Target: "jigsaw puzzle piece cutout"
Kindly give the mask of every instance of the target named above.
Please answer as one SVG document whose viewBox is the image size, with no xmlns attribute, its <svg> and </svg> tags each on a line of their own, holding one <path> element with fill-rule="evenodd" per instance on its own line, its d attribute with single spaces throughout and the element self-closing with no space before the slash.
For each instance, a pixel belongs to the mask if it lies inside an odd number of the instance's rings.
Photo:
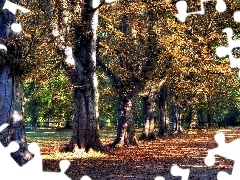
<svg viewBox="0 0 240 180">
<path fill-rule="evenodd" d="M 154 180 L 165 180 L 165 178 L 161 176 L 157 176 L 157 178 L 156 176 Z"/>
<path fill-rule="evenodd" d="M 220 171 L 217 176 L 217 179 L 220 180 L 233 180 L 231 176 L 231 175 L 226 172 L 222 171 Z"/>
<path fill-rule="evenodd" d="M 9 126 L 9 124 L 7 123 L 5 123 L 1 125 L 0 128 L 0 132 L 1 132 Z"/>
<path fill-rule="evenodd" d="M 44 178 L 45 176 L 47 179 L 51 179 L 66 180 L 71 180 L 65 173 L 69 166 L 70 166 L 70 162 L 67 160 L 61 160 L 59 164 L 60 170 L 60 172 L 44 172 L 42 173 Z"/>
<path fill-rule="evenodd" d="M 68 176 L 63 173 L 55 172 L 44 172 L 41 174 L 41 178 L 48 179 L 46 180 L 50 179 L 65 180 L 71 180 Z"/>
<path fill-rule="evenodd" d="M 234 12 L 234 15 L 233 15 L 235 23 L 236 22 L 240 22 L 240 11 L 238 11 Z"/>
<path fill-rule="evenodd" d="M 236 155 L 238 152 L 240 148 L 240 139 L 237 139 L 231 142 L 227 143 L 225 141 L 225 137 L 223 133 L 221 132 L 222 133 L 217 133 L 214 137 L 216 142 L 218 143 L 218 147 L 210 150 L 208 151 L 208 155 L 205 159 L 207 163 L 206 165 L 215 163 L 215 159 L 216 158 L 211 157 L 217 155 L 227 158 L 231 160 L 236 160 Z M 214 159 L 214 162 L 211 161 L 213 161 Z"/>
<path fill-rule="evenodd" d="M 221 58 L 222 57 L 224 57 L 228 55 L 230 60 L 230 64 L 231 68 L 238 68 L 240 69 L 240 58 L 237 58 L 233 55 L 232 50 L 235 48 L 240 47 L 240 40 L 238 39 L 234 40 L 232 39 L 233 35 L 233 30 L 229 27 L 226 28 L 222 31 L 227 34 L 228 45 L 227 47 L 221 46 L 217 47 L 216 50 L 216 55 Z M 239 78 L 240 76 L 240 70 L 239 71 Z"/>
<path fill-rule="evenodd" d="M 213 149 L 209 150 L 207 155 L 205 159 L 204 160 L 206 165 L 209 166 L 213 166 L 215 163 L 215 156 L 218 155 L 234 161 L 234 165 L 233 168 L 232 173 L 230 176 L 228 173 L 221 171 L 218 175 L 218 179 L 222 179 L 220 180 L 226 179 L 235 180 L 239 179 L 240 175 L 240 170 L 239 172 L 240 166 L 240 159 L 237 155 L 240 148 L 240 139 L 237 139 L 231 142 L 227 143 L 225 141 L 225 137 L 223 133 L 217 133 L 214 137 L 216 142 L 218 143 L 218 147 Z"/>
<path fill-rule="evenodd" d="M 38 144 L 34 142 L 28 145 L 28 149 L 34 156 L 31 160 L 27 161 L 29 162 L 27 163 L 22 166 L 22 170 L 26 172 L 32 172 L 32 174 L 39 174 L 43 172 L 42 158 L 40 152 L 40 148 Z"/>
<path fill-rule="evenodd" d="M 0 161 L 3 162 L 7 162 L 2 164 L 0 162 L 0 168 L 3 173 L 7 172 L 9 169 L 14 168 L 18 169 L 19 167 L 15 160 L 12 158 L 11 153 L 16 152 L 18 149 L 19 151 L 19 144 L 17 142 L 13 141 L 9 143 L 7 147 L 4 147 L 0 142 Z M 0 126 L 0 132 L 1 132 L 10 125 L 9 124 L 5 123 Z"/>
<path fill-rule="evenodd" d="M 16 15 L 17 10 L 19 10 L 24 13 L 26 13 L 30 12 L 30 10 L 16 4 L 11 2 L 11 1 L 6 0 L 4 5 L 2 9 L 2 10 L 7 9 L 12 13 L 15 15 Z"/>
<path fill-rule="evenodd" d="M 188 16 L 192 14 L 198 14 L 203 15 L 205 12 L 204 6 L 204 2 L 209 1 L 207 0 L 200 0 L 200 3 L 201 7 L 200 11 L 193 12 L 189 12 L 188 14 L 187 9 L 187 2 L 185 0 L 181 0 L 176 3 L 176 7 L 178 12 L 179 13 L 174 16 L 177 17 L 181 22 L 185 22 L 185 21 L 187 17 Z M 227 8 L 225 1 L 224 3 L 224 0 L 217 0 L 217 2 L 215 8 L 217 11 L 221 13 L 222 12 L 226 11 L 226 7 Z"/>
<path fill-rule="evenodd" d="M 180 1 L 179 0 L 176 4 L 176 7 L 178 11 L 178 14 L 175 15 L 181 22 L 185 22 L 187 15 L 188 17 L 187 8 L 187 2 L 183 0 Z"/>
<path fill-rule="evenodd" d="M 224 0 L 217 0 L 216 7 L 215 5 L 216 10 L 220 13 L 225 12 L 227 8 L 226 3 L 225 4 Z"/>
<path fill-rule="evenodd" d="M 188 180 L 190 171 L 190 169 L 183 169 L 181 168 L 177 165 L 173 165 L 171 168 L 171 174 L 174 176 L 181 176 L 182 178 L 182 180 Z"/>
<path fill-rule="evenodd" d="M 82 176 L 83 177 L 79 180 L 91 180 L 91 178 L 89 176 L 86 175 Z M 155 179 L 156 179 L 156 178 L 155 177 Z"/>
<path fill-rule="evenodd" d="M 70 165 L 70 161 L 66 160 L 61 160 L 59 164 L 61 172 L 61 173 L 65 173 L 67 169 L 68 169 Z"/>
<path fill-rule="evenodd" d="M 7 147 L 4 147 L 0 142 L 0 162 L 4 162 L 5 163 L 0 163 L 1 174 L 0 178 L 1 180 L 1 177 L 8 177 L 9 179 L 13 179 L 18 177 L 18 174 L 22 173 L 20 168 L 21 168 L 13 158 L 12 159 L 11 153 L 16 152 L 19 148 L 19 144 L 16 142 L 12 141 L 12 143 L 11 141 Z M 10 169 L 11 170 L 14 169 L 14 173 L 9 173 Z"/>
<path fill-rule="evenodd" d="M 18 5 L 8 0 L 5 0 L 4 4 L 2 8 L 2 10 L 7 9 L 13 14 L 16 15 L 16 14 L 19 9 L 22 13 L 26 13 L 30 12 L 30 10 L 21 6 Z M 15 33 L 20 33 L 22 31 L 22 27 L 20 23 L 12 23 L 11 26 L 11 30 Z M 0 50 L 7 51 L 7 49 L 6 45 L 2 44 L 0 44 Z"/>
</svg>

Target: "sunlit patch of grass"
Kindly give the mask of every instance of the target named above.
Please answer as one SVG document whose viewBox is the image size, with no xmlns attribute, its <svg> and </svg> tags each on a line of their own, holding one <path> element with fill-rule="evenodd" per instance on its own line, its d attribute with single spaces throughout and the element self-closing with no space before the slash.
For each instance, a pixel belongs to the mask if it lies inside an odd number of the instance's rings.
<svg viewBox="0 0 240 180">
<path fill-rule="evenodd" d="M 65 159 L 70 160 L 82 158 L 94 158 L 94 159 L 98 158 L 102 158 L 106 157 L 106 154 L 99 152 L 95 151 L 91 149 L 90 151 L 89 149 L 89 152 L 82 151 L 74 152 L 75 153 L 69 152 L 62 152 L 56 151 L 52 153 L 48 154 L 46 154 L 42 155 L 43 159 L 57 160 L 61 159 Z"/>
</svg>

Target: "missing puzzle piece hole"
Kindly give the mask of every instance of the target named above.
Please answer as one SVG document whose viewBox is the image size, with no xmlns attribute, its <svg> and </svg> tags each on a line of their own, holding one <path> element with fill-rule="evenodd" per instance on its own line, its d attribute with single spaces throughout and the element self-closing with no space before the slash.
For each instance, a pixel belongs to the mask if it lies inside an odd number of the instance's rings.
<svg viewBox="0 0 240 180">
<path fill-rule="evenodd" d="M 220 180 L 231 180 L 231 176 L 226 172 L 222 171 L 220 171 L 217 176 L 217 179 Z"/>
<path fill-rule="evenodd" d="M 12 142 L 11 141 L 7 147 L 7 149 L 8 149 L 10 153 L 16 152 L 19 148 L 19 144 L 17 142 L 13 141 Z"/>
<path fill-rule="evenodd" d="M 183 169 L 181 168 L 177 165 L 173 165 L 171 168 L 171 174 L 174 176 L 181 176 L 182 178 L 182 180 L 187 180 L 190 172 L 190 169 Z"/>
<path fill-rule="evenodd" d="M 86 175 L 82 176 L 83 177 L 79 180 L 91 180 L 91 178 L 89 176 Z"/>
<path fill-rule="evenodd" d="M 20 33 L 22 31 L 22 27 L 21 24 L 17 23 L 13 23 L 11 26 L 12 31 L 16 33 Z"/>
<path fill-rule="evenodd" d="M 217 0 L 216 9 L 218 12 L 222 12 L 226 11 L 227 7 L 225 2 L 222 0 Z"/>
<path fill-rule="evenodd" d="M 165 178 L 161 176 L 157 176 L 157 178 L 156 176 L 154 180 L 165 180 Z"/>
<path fill-rule="evenodd" d="M 29 143 L 28 150 L 35 155 L 38 154 L 40 154 L 40 148 L 38 144 L 34 142 L 33 141 L 30 145 Z"/>
<path fill-rule="evenodd" d="M 218 133 L 214 136 L 215 141 L 219 144 L 218 145 L 226 144 L 225 143 L 225 138 L 224 133 L 220 132 Z"/>
<path fill-rule="evenodd" d="M 179 0 L 176 4 L 176 7 L 178 11 L 178 14 L 175 15 L 180 21 L 185 22 L 187 15 L 188 17 L 187 9 L 187 5 L 186 1 L 182 0 L 180 2 Z"/>
<path fill-rule="evenodd" d="M 216 48 L 216 55 L 220 58 L 226 57 L 225 56 L 229 53 L 227 52 L 228 50 L 229 49 L 223 46 L 220 46 Z"/>
<path fill-rule="evenodd" d="M 70 166 L 70 162 L 67 160 L 61 160 L 59 164 L 60 169 L 62 173 L 65 173 L 69 166 Z"/>
<path fill-rule="evenodd" d="M 210 154 L 209 154 L 205 157 L 204 161 L 205 165 L 209 166 L 209 167 L 214 165 L 215 163 L 215 156 Z"/>
<path fill-rule="evenodd" d="M 235 22 L 240 22 L 240 11 L 236 11 L 233 16 Z"/>
<path fill-rule="evenodd" d="M 186 1 L 182 0 L 180 2 L 179 0 L 176 4 L 176 7 L 178 11 L 179 14 L 183 14 L 187 13 L 187 5 Z"/>
<path fill-rule="evenodd" d="M 0 128 L 0 132 L 1 132 L 9 126 L 9 124 L 7 123 L 5 123 L 1 125 Z M 3 46 L 5 49 L 6 46 L 2 44 L 0 44 L 0 48 L 1 50 Z"/>
</svg>

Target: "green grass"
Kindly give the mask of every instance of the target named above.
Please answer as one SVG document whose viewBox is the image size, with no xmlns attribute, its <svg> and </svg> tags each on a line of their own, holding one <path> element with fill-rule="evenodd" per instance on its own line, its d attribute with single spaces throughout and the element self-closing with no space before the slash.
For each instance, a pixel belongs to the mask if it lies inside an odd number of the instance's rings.
<svg viewBox="0 0 240 180">
<path fill-rule="evenodd" d="M 35 129 L 26 129 L 27 142 L 31 143 L 32 142 L 37 142 L 56 141 L 63 141 L 65 142 L 70 140 L 72 134 L 72 130 L 61 129 L 51 128 L 39 128 Z M 100 137 L 103 142 L 104 142 L 108 139 L 109 140 L 113 140 L 116 136 L 116 128 L 103 128 L 105 129 L 100 129 Z M 137 137 L 141 135 L 142 131 L 142 129 L 137 127 L 136 132 Z"/>
<path fill-rule="evenodd" d="M 70 139 L 71 137 L 71 130 L 61 130 L 45 128 L 41 128 L 43 129 L 36 129 L 26 130 L 27 141 L 29 142 L 42 141 L 66 141 Z"/>
<path fill-rule="evenodd" d="M 47 141 L 69 141 L 71 137 L 72 133 L 72 131 L 71 130 L 59 129 L 42 128 L 40 129 L 27 129 L 26 132 L 27 140 L 28 142 Z M 110 138 L 114 138 L 116 135 L 116 130 L 112 128 L 113 129 L 104 129 L 100 130 L 100 137 L 103 138 L 109 137 Z"/>
</svg>

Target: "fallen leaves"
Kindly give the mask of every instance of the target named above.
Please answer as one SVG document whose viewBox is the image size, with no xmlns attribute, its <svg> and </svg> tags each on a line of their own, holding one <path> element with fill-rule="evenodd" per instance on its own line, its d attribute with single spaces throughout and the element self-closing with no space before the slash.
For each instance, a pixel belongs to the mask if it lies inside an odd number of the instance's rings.
<svg viewBox="0 0 240 180">
<path fill-rule="evenodd" d="M 137 146 L 118 148 L 111 149 L 107 154 L 104 154 L 92 151 L 88 153 L 62 153 L 53 151 L 43 152 L 43 166 L 45 171 L 55 171 L 59 169 L 58 164 L 60 160 L 67 159 L 71 161 L 71 165 L 67 171 L 67 175 L 73 180 L 77 180 L 84 175 L 88 175 L 93 179 L 153 179 L 157 176 L 163 176 L 167 179 L 179 179 L 179 177 L 173 177 L 170 173 L 170 169 L 173 164 L 176 164 L 183 168 L 190 168 L 190 180 L 201 179 L 217 179 L 217 173 L 222 170 L 226 171 L 230 173 L 233 163 L 232 161 L 219 157 L 216 158 L 215 166 L 211 167 L 207 167 L 204 163 L 204 159 L 206 156 L 208 150 L 218 146 L 214 140 L 214 135 L 220 130 L 212 130 L 210 131 L 202 131 L 193 133 L 191 131 L 179 136 L 173 136 L 156 139 L 155 141 L 140 141 L 139 145 Z M 224 131 L 226 137 L 226 141 L 229 142 L 240 137 L 240 132 L 236 129 L 231 129 L 228 131 Z M 40 147 L 43 151 L 49 144 L 41 144 Z M 66 142 L 60 142 L 62 145 Z"/>
</svg>

